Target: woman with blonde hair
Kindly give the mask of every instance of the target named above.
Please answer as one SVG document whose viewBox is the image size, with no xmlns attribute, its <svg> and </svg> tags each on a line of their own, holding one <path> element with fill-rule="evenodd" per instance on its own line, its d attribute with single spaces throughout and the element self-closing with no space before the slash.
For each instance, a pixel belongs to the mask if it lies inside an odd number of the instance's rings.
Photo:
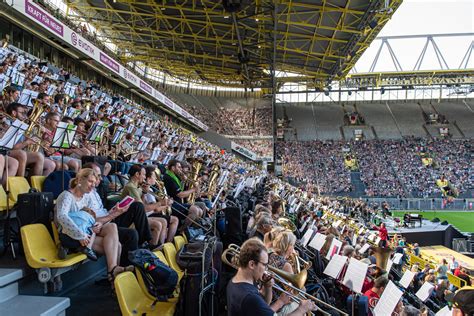
<svg viewBox="0 0 474 316">
<path fill-rule="evenodd" d="M 283 270 L 290 273 L 294 273 L 293 269 L 291 265 L 288 261 L 288 259 L 294 252 L 294 246 L 296 242 L 296 237 L 291 231 L 285 230 L 277 234 L 272 244 L 273 252 L 269 256 L 269 263 L 270 265 Z"/>
<path fill-rule="evenodd" d="M 55 210 L 55 221 L 57 225 L 62 248 L 59 255 L 65 257 L 66 253 L 64 248 L 73 250 L 74 251 L 81 247 L 87 247 L 91 241 L 91 236 L 83 232 L 75 223 L 70 216 L 70 212 L 76 212 L 90 207 L 90 199 L 86 193 L 90 193 L 95 187 L 97 179 L 97 175 L 93 169 L 89 168 L 84 168 L 79 171 L 70 183 L 70 189 L 62 192 L 58 197 Z M 121 251 L 121 246 L 119 242 L 117 226 L 113 223 L 108 223 L 104 224 L 96 223 L 91 230 L 97 235 L 92 243 L 92 249 L 99 254 L 104 254 L 106 258 L 109 281 L 113 284 L 114 277 L 124 271 L 133 269 L 133 267 L 122 267 L 118 265 Z"/>
<path fill-rule="evenodd" d="M 275 227 L 270 231 L 268 232 L 264 235 L 264 239 L 263 241 L 267 249 L 271 252 L 273 251 L 273 242 L 279 234 L 285 230 L 283 227 L 279 226 Z"/>
</svg>

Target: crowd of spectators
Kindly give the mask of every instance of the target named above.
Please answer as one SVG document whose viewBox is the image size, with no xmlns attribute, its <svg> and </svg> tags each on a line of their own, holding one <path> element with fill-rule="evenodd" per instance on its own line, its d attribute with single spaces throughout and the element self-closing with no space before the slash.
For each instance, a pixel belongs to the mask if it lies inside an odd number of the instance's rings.
<svg viewBox="0 0 474 316">
<path fill-rule="evenodd" d="M 316 187 L 321 194 L 336 194 L 347 193 L 352 190 L 349 170 L 344 167 L 344 153 L 342 149 L 346 144 L 342 141 L 311 141 L 305 142 L 287 141 L 277 143 L 277 153 L 281 156 L 283 163 L 283 172 L 284 176 L 292 178 L 296 182 Z"/>
<path fill-rule="evenodd" d="M 334 194 L 351 191 L 349 171 L 343 165 L 344 150 L 349 150 L 357 161 L 361 175 L 361 179 L 365 185 L 365 196 L 401 197 L 440 197 L 442 192 L 435 182 L 443 176 L 447 179 L 456 192 L 462 196 L 469 196 L 474 188 L 473 181 L 472 157 L 474 145 L 472 140 L 454 140 L 450 139 L 432 140 L 409 138 L 399 140 L 375 140 L 347 142 L 342 141 L 278 142 L 277 152 L 281 154 L 284 164 L 284 175 L 293 178 L 302 183 L 318 183 L 322 193 L 330 193 Z M 423 164 L 422 157 L 430 157 L 431 164 L 427 165 Z"/>
<path fill-rule="evenodd" d="M 397 177 L 392 168 L 390 159 L 386 155 L 384 142 L 366 141 L 361 142 L 357 141 L 350 144 L 358 163 L 361 174 L 361 179 L 364 183 L 366 188 L 364 193 L 368 196 L 377 196 L 396 197 L 405 195 L 403 189 Z"/>
<path fill-rule="evenodd" d="M 270 139 L 234 139 L 235 142 L 257 154 L 258 157 L 272 157 L 273 155 L 273 141 Z"/>
</svg>

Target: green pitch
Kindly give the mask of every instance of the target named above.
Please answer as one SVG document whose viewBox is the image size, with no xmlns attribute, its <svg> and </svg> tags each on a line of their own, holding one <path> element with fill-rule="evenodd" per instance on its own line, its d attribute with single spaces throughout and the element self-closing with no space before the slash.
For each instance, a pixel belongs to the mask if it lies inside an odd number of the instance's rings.
<svg viewBox="0 0 474 316">
<path fill-rule="evenodd" d="M 393 214 L 394 217 L 399 217 L 403 218 L 403 213 L 418 213 L 422 214 L 424 219 L 432 219 L 438 217 L 442 221 L 446 220 L 447 221 L 454 226 L 456 226 L 460 231 L 465 232 L 474 232 L 474 212 L 460 212 L 452 211 L 454 212 L 444 211 L 426 211 L 422 212 L 416 211 L 394 211 Z"/>
</svg>

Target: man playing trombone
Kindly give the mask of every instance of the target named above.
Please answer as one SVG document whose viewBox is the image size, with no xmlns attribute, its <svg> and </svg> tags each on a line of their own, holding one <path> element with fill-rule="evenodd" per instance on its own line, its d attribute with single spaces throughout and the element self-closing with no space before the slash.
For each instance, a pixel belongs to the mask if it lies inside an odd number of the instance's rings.
<svg viewBox="0 0 474 316">
<path fill-rule="evenodd" d="M 290 298 L 286 294 L 282 294 L 271 306 L 269 305 L 272 300 L 272 292 L 273 280 L 265 274 L 269 263 L 267 250 L 262 242 L 255 238 L 251 238 L 244 243 L 241 248 L 238 261 L 238 270 L 235 276 L 229 282 L 227 286 L 227 308 L 229 316 L 245 316 L 243 315 L 268 316 L 273 315 L 290 302 Z M 307 312 L 316 310 L 316 305 L 311 300 L 301 300 L 298 308 L 288 315 L 294 316 L 299 315 L 305 315 Z M 260 291 L 254 284 L 261 282 L 263 286 Z"/>
</svg>

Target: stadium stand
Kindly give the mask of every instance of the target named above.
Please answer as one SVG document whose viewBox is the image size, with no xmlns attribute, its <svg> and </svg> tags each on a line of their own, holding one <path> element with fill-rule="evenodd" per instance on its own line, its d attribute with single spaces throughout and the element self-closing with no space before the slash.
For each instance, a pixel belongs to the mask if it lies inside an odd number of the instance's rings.
<svg viewBox="0 0 474 316">
<path fill-rule="evenodd" d="M 379 139 L 401 139 L 401 133 L 396 121 L 390 112 L 390 108 L 386 104 L 382 103 L 361 103 L 357 105 L 359 111 L 365 118 L 366 124 L 372 126 L 374 129 L 376 134 Z"/>
<path fill-rule="evenodd" d="M 315 121 L 316 128 L 317 138 L 321 140 L 339 140 L 343 138 L 340 130 L 343 123 L 343 114 L 342 108 L 339 104 L 333 103 L 327 104 L 316 104 L 312 105 L 313 110 L 314 112 L 313 116 Z M 291 112 L 287 114 L 291 117 Z"/>
<path fill-rule="evenodd" d="M 416 137 L 425 138 L 428 136 L 422 126 L 423 122 L 423 117 L 421 111 L 416 103 L 406 103 L 396 102 L 398 103 L 387 102 L 386 105 L 389 109 L 403 137 Z"/>
<path fill-rule="evenodd" d="M 218 2 L 96 1 L 27 0 L 0 5 L 0 215 L 3 252 L 0 256 L 0 315 L 174 315 L 179 316 L 302 315 L 438 315 L 451 306 L 463 316 L 472 314 L 474 262 L 467 256 L 432 245 L 468 244 L 468 237 L 443 219 L 429 223 L 421 213 L 392 214 L 392 201 L 406 202 L 415 213 L 428 203 L 441 199 L 443 208 L 450 203 L 472 209 L 474 182 L 472 162 L 474 148 L 471 104 L 466 101 L 428 105 L 410 101 L 292 103 L 270 104 L 284 84 L 298 82 L 298 76 L 279 73 L 275 65 L 306 75 L 305 89 L 329 95 L 332 80 L 344 80 L 363 50 L 351 51 L 372 41 L 402 1 L 347 2 L 345 7 L 296 1 L 278 3 L 227 1 Z M 192 84 L 206 82 L 242 87 L 240 97 L 250 91 L 261 98 L 239 98 L 210 89 L 208 95 L 184 93 Z M 280 57 L 270 65 L 267 44 L 252 42 L 255 29 L 258 40 L 271 33 Z M 314 20 L 302 21 L 314 7 L 322 22 L 314 29 Z M 270 32 L 267 14 L 260 10 L 272 4 L 275 21 Z M 283 35 L 273 27 L 282 22 L 279 9 L 289 26 Z M 293 48 L 308 43 L 310 33 L 313 39 L 308 51 Z M 182 87 L 174 89 L 164 81 L 181 81 Z M 83 52 L 100 51 L 99 61 Z M 250 16 L 252 26 L 238 32 Z M 273 152 L 274 130 L 279 140 Z M 407 285 L 402 284 L 405 276 L 412 276 Z M 444 138 L 440 127 L 450 130 Z"/>
</svg>

